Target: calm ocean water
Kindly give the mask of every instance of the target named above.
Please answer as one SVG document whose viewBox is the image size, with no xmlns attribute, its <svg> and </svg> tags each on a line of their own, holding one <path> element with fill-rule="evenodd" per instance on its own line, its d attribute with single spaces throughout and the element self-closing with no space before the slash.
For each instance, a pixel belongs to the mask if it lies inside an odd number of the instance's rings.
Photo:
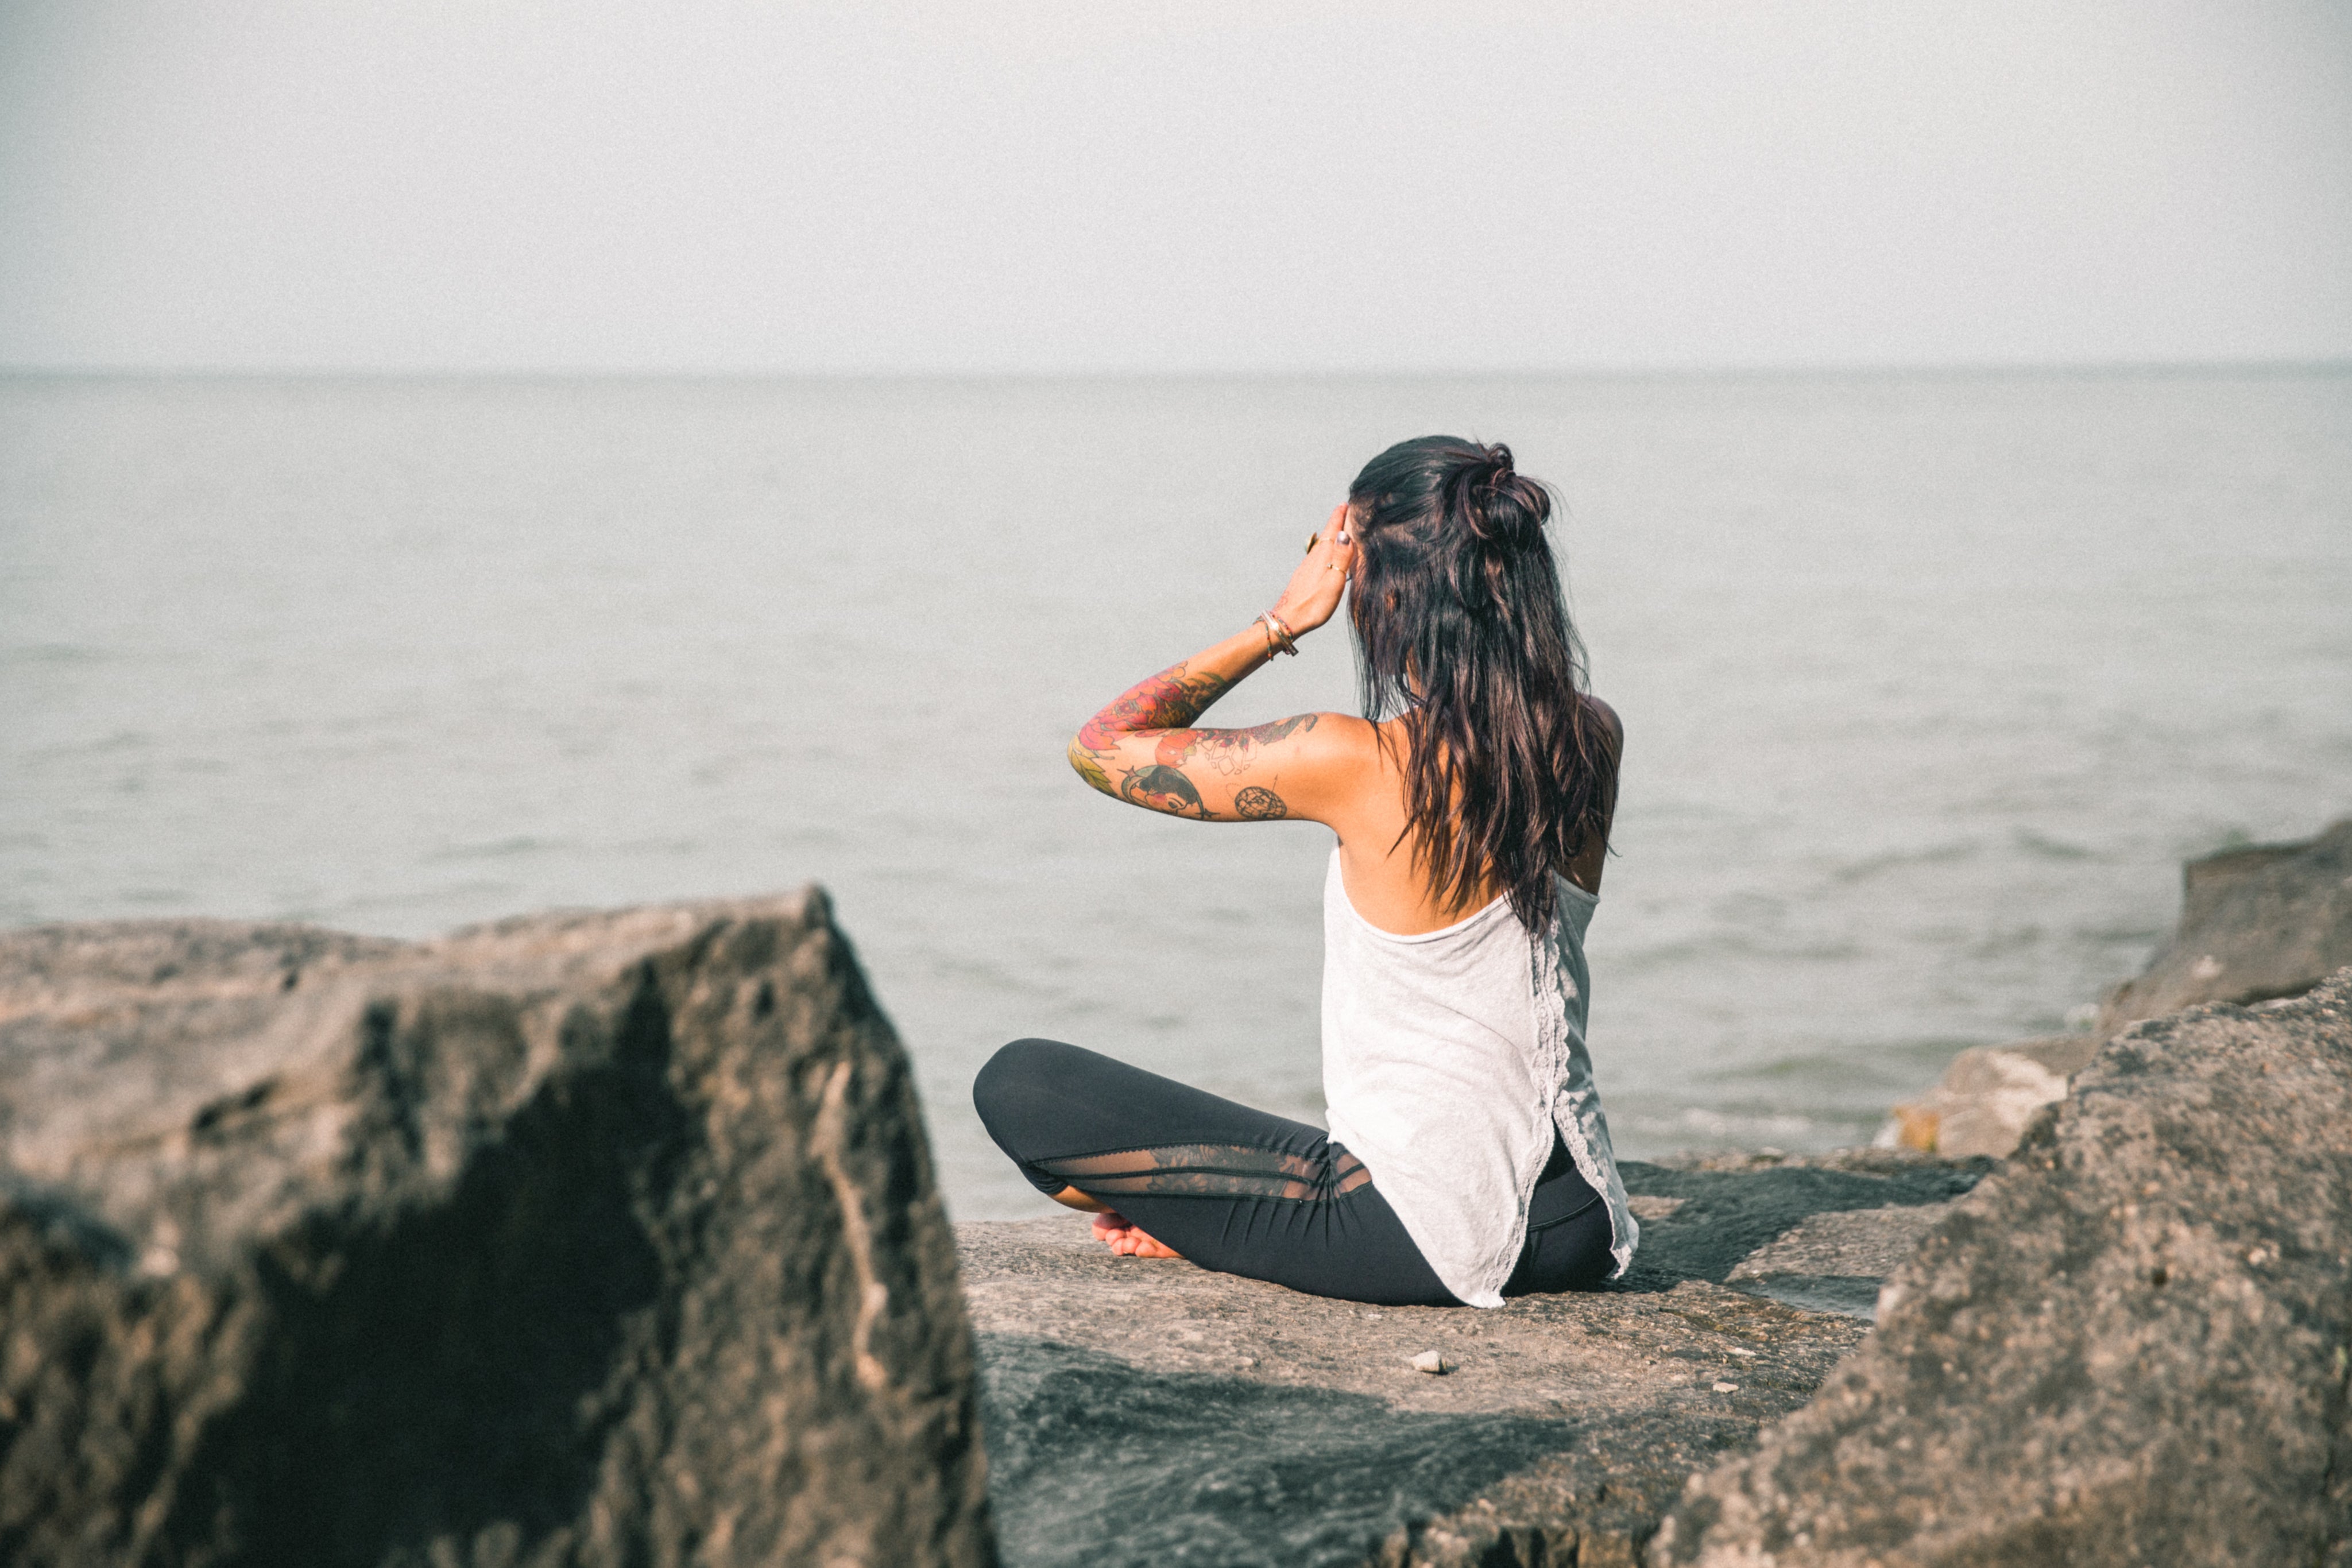
<svg viewBox="0 0 2352 1568">
<path fill-rule="evenodd" d="M 1061 760 L 1065 737 L 1102 698 L 1256 614 L 1362 459 L 1392 439 L 1439 429 L 1507 440 L 1569 502 L 1559 537 L 1597 683 L 1630 731 L 1617 847 L 1591 936 L 1593 1057 L 1622 1151 L 1855 1143 L 1961 1046 L 2051 1030 L 2143 960 L 2177 910 L 2178 861 L 2234 841 L 2305 834 L 2352 808 L 2352 374 L 2312 373 L 1556 380 L 700 382 L 0 380 L 0 924 L 185 914 L 298 918 L 404 936 L 551 904 L 604 904 L 826 884 L 915 1057 L 951 1204 L 966 1218 L 1038 1209 L 971 1115 L 969 1078 L 996 1043 L 1032 1032 L 1079 1041 L 1289 1114 L 1316 1117 L 1321 828 L 1303 823 L 1212 828 L 1150 817 L 1089 794 Z M 1350 655 L 1336 627 L 1227 699 L 1221 723 L 1353 704 Z"/>
</svg>

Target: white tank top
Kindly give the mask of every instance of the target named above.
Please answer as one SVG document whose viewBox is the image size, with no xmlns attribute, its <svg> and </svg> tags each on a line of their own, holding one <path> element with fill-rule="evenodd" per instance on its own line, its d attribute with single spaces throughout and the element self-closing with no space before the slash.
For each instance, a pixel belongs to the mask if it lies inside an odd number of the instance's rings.
<svg viewBox="0 0 2352 1568">
<path fill-rule="evenodd" d="M 1555 1126 L 1580 1173 L 1609 1208 L 1616 1278 L 1629 1264 L 1639 1237 L 1616 1166 L 1585 1046 L 1588 973 L 1581 943 L 1598 898 L 1559 877 L 1554 915 L 1543 940 L 1532 940 L 1503 898 L 1441 931 L 1402 936 L 1364 922 L 1348 899 L 1335 847 L 1327 877 L 1322 1021 L 1323 1075 L 1330 1137 L 1360 1158 L 1443 1284 L 1467 1305 L 1496 1308 L 1523 1247 L 1530 1195 L 1551 1153 Z"/>
</svg>

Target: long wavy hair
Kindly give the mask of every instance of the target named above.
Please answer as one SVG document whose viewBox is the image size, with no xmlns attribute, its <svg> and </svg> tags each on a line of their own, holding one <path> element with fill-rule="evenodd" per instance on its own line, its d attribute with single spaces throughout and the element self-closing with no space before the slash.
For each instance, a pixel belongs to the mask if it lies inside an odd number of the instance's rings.
<svg viewBox="0 0 2352 1568">
<path fill-rule="evenodd" d="M 1349 491 L 1357 550 L 1349 598 L 1365 718 L 1376 723 L 1401 714 L 1411 742 L 1402 767 L 1415 859 L 1442 904 L 1460 908 L 1483 883 L 1499 883 L 1521 924 L 1539 934 L 1554 915 L 1555 880 L 1591 841 L 1606 833 L 1614 761 L 1612 738 L 1585 694 L 1584 652 L 1570 622 L 1545 528 L 1554 508 L 1549 487 L 1517 473 L 1507 446 L 1430 435 L 1394 444 L 1366 464 Z"/>
</svg>

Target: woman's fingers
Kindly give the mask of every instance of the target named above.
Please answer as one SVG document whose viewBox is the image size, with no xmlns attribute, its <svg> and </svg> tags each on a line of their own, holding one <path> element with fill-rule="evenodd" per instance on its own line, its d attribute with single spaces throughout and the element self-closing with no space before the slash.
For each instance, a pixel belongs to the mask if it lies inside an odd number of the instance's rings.
<svg viewBox="0 0 2352 1568">
<path fill-rule="evenodd" d="M 1355 557 L 1355 542 L 1350 534 L 1350 507 L 1344 500 L 1333 508 L 1322 528 L 1318 530 L 1304 559 L 1299 560 L 1275 607 L 1276 614 L 1294 633 L 1310 631 L 1324 625 L 1336 611 L 1347 584 Z"/>
<path fill-rule="evenodd" d="M 1343 501 L 1336 507 L 1316 536 L 1315 548 L 1309 554 L 1318 559 L 1327 572 L 1336 570 L 1344 576 L 1352 559 L 1353 542 L 1349 526 L 1349 505 Z"/>
<path fill-rule="evenodd" d="M 1276 612 L 1293 632 L 1311 631 L 1326 622 L 1337 608 L 1347 580 L 1347 569 L 1352 559 L 1353 543 L 1340 544 L 1339 536 L 1345 532 L 1349 510 L 1344 502 L 1334 508 L 1307 555 L 1297 564 L 1276 606 Z"/>
</svg>

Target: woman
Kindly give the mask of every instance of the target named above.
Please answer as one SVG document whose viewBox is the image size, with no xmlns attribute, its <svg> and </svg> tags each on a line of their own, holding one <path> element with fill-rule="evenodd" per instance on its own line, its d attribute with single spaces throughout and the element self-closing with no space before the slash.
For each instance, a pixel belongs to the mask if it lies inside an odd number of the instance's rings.
<svg viewBox="0 0 2352 1568">
<path fill-rule="evenodd" d="M 1097 790 L 1150 810 L 1210 821 L 1318 821 L 1338 835 L 1325 886 L 1324 1079 L 1330 1133 L 1250 1109 L 1067 1044 L 1028 1039 L 1003 1047 L 978 1075 L 974 1102 L 992 1135 L 1042 1192 L 1096 1216 L 1097 1232 L 1121 1254 L 1174 1257 L 1318 1294 L 1374 1303 L 1497 1306 L 1509 1295 L 1590 1287 L 1623 1270 L 1637 1241 L 1586 1058 L 1583 933 L 1598 900 L 1622 737 L 1614 714 L 1579 688 L 1580 655 L 1547 538 L 1549 494 L 1515 471 L 1507 447 L 1433 436 L 1394 445 L 1365 466 L 1272 609 L 1249 628 L 1137 685 L 1087 721 L 1070 746 L 1071 764 Z M 1240 730 L 1193 727 L 1228 688 L 1331 618 L 1349 585 L 1365 715 L 1305 714 Z"/>
</svg>

